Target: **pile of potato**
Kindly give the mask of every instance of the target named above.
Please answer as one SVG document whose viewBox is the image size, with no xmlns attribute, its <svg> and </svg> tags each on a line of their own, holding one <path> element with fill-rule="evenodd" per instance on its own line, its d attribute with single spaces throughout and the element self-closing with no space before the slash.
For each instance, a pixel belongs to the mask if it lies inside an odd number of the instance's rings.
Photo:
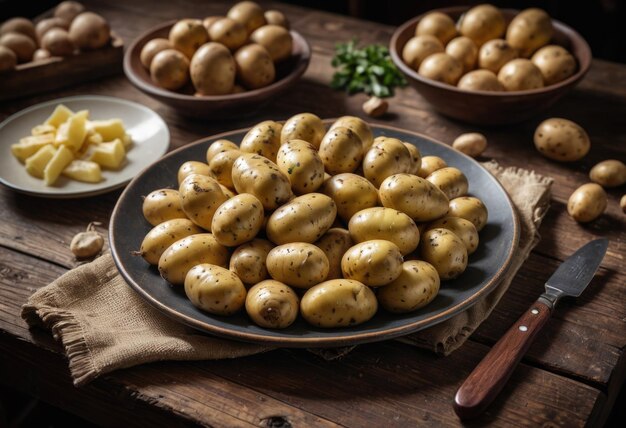
<svg viewBox="0 0 626 428">
<path fill-rule="evenodd" d="M 208 144 L 206 162 L 191 160 L 182 164 L 178 172 L 178 189 L 159 189 L 147 195 L 143 203 L 143 215 L 154 227 L 146 236 L 138 253 L 149 263 L 157 266 L 162 277 L 175 286 L 183 286 L 193 305 L 212 314 L 231 315 L 244 307 L 252 320 L 264 328 L 286 328 L 300 315 L 309 323 L 318 327 L 342 327 L 364 323 L 376 314 L 379 304 L 388 311 L 399 313 L 415 311 L 433 301 L 442 281 L 459 277 L 467 267 L 468 257 L 478 248 L 479 232 L 487 222 L 487 209 L 479 199 L 467 195 L 469 182 L 463 172 L 435 156 L 422 156 L 417 146 L 385 135 L 374 138 L 369 125 L 358 117 L 346 116 L 336 120 L 329 129 L 312 113 L 294 115 L 283 124 L 270 120 L 254 125 L 239 143 L 221 139 Z"/>
<path fill-rule="evenodd" d="M 406 43 L 402 52 L 404 62 L 424 77 L 471 91 L 519 91 L 535 89 L 555 84 L 572 76 L 577 71 L 577 60 L 564 47 L 550 43 L 553 33 L 551 18 L 545 11 L 537 8 L 530 8 L 518 13 L 507 26 L 504 17 L 497 8 L 489 4 L 483 4 L 472 8 L 462 15 L 456 24 L 448 15 L 440 12 L 429 13 L 420 20 L 415 31 L 415 36 Z"/>
<path fill-rule="evenodd" d="M 209 16 L 203 20 L 195 19 L 184 19 L 177 22 L 170 30 L 168 39 L 155 37 L 143 46 L 140 56 L 141 63 L 150 73 L 152 81 L 162 88 L 175 91 L 180 89 L 191 80 L 197 95 L 223 95 L 261 88 L 272 84 L 276 77 L 275 65 L 291 56 L 293 40 L 289 30 L 288 21 L 282 13 L 276 10 L 263 10 L 256 2 L 244 1 L 236 4 L 227 12 L 227 16 Z"/>
<path fill-rule="evenodd" d="M 110 28 L 108 22 L 101 16 L 92 12 L 85 11 L 85 7 L 80 3 L 73 1 L 64 1 L 55 8 L 53 17 L 43 19 L 35 24 L 26 18 L 18 17 L 7 20 L 0 27 L 0 72 L 14 69 L 16 65 L 33 61 L 38 61 L 52 57 L 65 57 L 74 55 L 80 52 L 98 49 L 108 45 L 110 40 Z"/>
</svg>

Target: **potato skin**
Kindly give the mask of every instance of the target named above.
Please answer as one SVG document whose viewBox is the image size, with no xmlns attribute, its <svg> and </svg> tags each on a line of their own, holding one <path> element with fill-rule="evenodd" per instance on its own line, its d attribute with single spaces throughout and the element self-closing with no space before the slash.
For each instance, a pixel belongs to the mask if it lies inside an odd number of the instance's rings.
<svg viewBox="0 0 626 428">
<path fill-rule="evenodd" d="M 300 303 L 301 316 L 310 324 L 319 327 L 326 328 L 345 327 L 366 322 L 374 316 L 378 308 L 378 303 L 372 290 L 360 282 L 348 279 L 334 279 L 319 284 L 307 290 Z"/>
<path fill-rule="evenodd" d="M 266 263 L 267 254 L 275 246 L 267 240 L 257 238 L 243 244 L 236 248 L 231 256 L 229 264 L 229 269 L 238 275 L 244 284 L 253 285 L 269 277 L 267 270 Z"/>
<path fill-rule="evenodd" d="M 378 202 L 378 192 L 374 186 L 365 177 L 350 173 L 346 173 L 333 176 L 325 181 L 321 187 L 320 191 L 334 200 L 336 204 L 338 214 L 345 222 L 349 222 L 351 218 L 355 213 L 363 209 L 376 206 Z"/>
<path fill-rule="evenodd" d="M 475 68 L 478 56 L 478 48 L 474 42 L 469 38 L 464 36 L 453 38 L 447 45 L 444 52 L 460 61 L 463 66 L 463 72 L 467 73 Z"/>
<path fill-rule="evenodd" d="M 362 242 L 355 245 L 348 250 L 342 258 L 341 266 L 344 278 L 356 280 L 361 282 L 366 285 L 375 287 L 380 286 L 385 286 L 397 278 L 400 274 L 402 269 L 403 257 L 397 245 L 387 240 L 376 239 Z"/>
<path fill-rule="evenodd" d="M 214 214 L 218 207 L 228 199 L 221 189 L 218 182 L 213 178 L 208 176 L 197 174 L 192 174 L 183 180 L 179 188 L 179 192 L 181 199 L 181 205 L 183 210 L 189 219 L 197 225 L 207 230 L 211 230 L 211 224 Z"/>
<path fill-rule="evenodd" d="M 145 197 L 142 206 L 142 210 L 144 217 L 151 225 L 156 226 L 168 220 L 181 218 L 183 219 L 187 218 L 182 209 L 179 191 L 172 189 L 160 189 L 152 192 Z"/>
<path fill-rule="evenodd" d="M 173 219 L 162 222 L 149 231 L 142 242 L 139 253 L 150 265 L 157 265 L 162 254 L 168 248 L 175 242 L 181 239 L 191 235 L 202 233 L 204 231 L 185 217 L 180 219 Z"/>
<path fill-rule="evenodd" d="M 237 150 L 240 148 L 236 144 L 231 141 L 224 139 L 220 139 L 211 143 L 207 149 L 206 156 L 207 165 L 215 155 L 221 152 L 229 150 Z"/>
<path fill-rule="evenodd" d="M 212 177 L 213 175 L 211 173 L 208 165 L 202 162 L 194 161 L 185 161 L 179 168 L 177 174 L 177 181 L 179 185 L 183 182 L 186 177 L 193 174 L 197 174 L 204 175 Z"/>
<path fill-rule="evenodd" d="M 474 158 L 479 156 L 486 150 L 487 146 L 487 141 L 486 137 L 482 134 L 478 133 L 465 133 L 458 136 L 454 141 L 452 145 L 453 148 L 469 156 Z"/>
<path fill-rule="evenodd" d="M 245 44 L 248 35 L 245 27 L 240 23 L 230 18 L 222 17 L 213 21 L 207 29 L 210 41 L 219 43 L 231 50 L 235 50 Z"/>
<path fill-rule="evenodd" d="M 408 173 L 413 167 L 411 154 L 406 147 L 403 142 L 395 138 L 387 137 L 376 137 L 374 143 L 363 159 L 363 169 L 364 175 L 376 188 L 380 187 L 382 182 L 388 177 L 394 174 L 403 173 Z"/>
<path fill-rule="evenodd" d="M 140 60 L 142 64 L 145 68 L 149 70 L 153 59 L 158 53 L 166 49 L 174 49 L 168 39 L 162 38 L 156 38 L 147 42 L 143 47 L 140 54 Z"/>
<path fill-rule="evenodd" d="M 497 74 L 503 66 L 510 61 L 518 57 L 518 51 L 509 45 L 506 40 L 500 39 L 495 39 L 487 42 L 481 46 L 478 56 L 478 63 L 480 68 L 489 70 Z"/>
<path fill-rule="evenodd" d="M 154 83 L 163 88 L 171 90 L 176 90 L 183 86 L 189 79 L 189 61 L 184 54 L 174 49 L 165 49 L 154 56 L 150 66 L 150 75 Z"/>
<path fill-rule="evenodd" d="M 543 10 L 536 8 L 529 8 L 521 12 L 515 16 L 507 28 L 506 37 L 507 42 L 514 48 L 519 50 L 521 56 L 525 58 L 529 57 L 539 48 L 547 44 L 551 39 L 553 32 L 552 23 L 549 15 Z"/>
<path fill-rule="evenodd" d="M 266 24 L 266 22 L 263 9 L 256 3 L 252 1 L 240 1 L 231 7 L 227 13 L 228 17 L 244 25 L 249 35 L 258 28 Z"/>
<path fill-rule="evenodd" d="M 280 148 L 281 144 L 280 136 L 283 125 L 274 121 L 268 120 L 259 123 L 252 127 L 247 133 L 242 140 L 240 146 L 241 151 L 251 153 L 256 153 L 269 159 L 273 162 L 276 162 L 277 153 Z"/>
<path fill-rule="evenodd" d="M 402 255 L 407 255 L 416 249 L 419 243 L 420 235 L 418 228 L 412 219 L 407 215 L 392 208 L 378 207 L 373 207 L 357 212 L 351 219 L 348 226 L 352 239 L 356 242 L 361 242 L 378 239 L 390 241 L 397 245 Z"/>
<path fill-rule="evenodd" d="M 248 292 L 245 303 L 246 310 L 251 319 L 260 327 L 282 329 L 291 325 L 297 317 L 299 309 L 299 300 L 295 292 L 288 286 L 278 281 L 272 280 L 265 280 L 253 286 Z"/>
<path fill-rule="evenodd" d="M 48 51 L 53 56 L 69 56 L 73 55 L 75 47 L 70 39 L 67 30 L 60 28 L 52 28 L 42 37 L 41 42 L 42 48 Z"/>
<path fill-rule="evenodd" d="M 191 60 L 198 48 L 209 41 L 209 37 L 206 28 L 202 25 L 202 21 L 195 19 L 182 19 L 175 23 L 170 30 L 168 38 L 173 47 L 185 55 L 188 60 Z"/>
<path fill-rule="evenodd" d="M 460 61 L 446 53 L 435 53 L 424 59 L 419 67 L 418 72 L 421 75 L 429 79 L 452 85 L 456 85 L 463 73 L 463 65 Z"/>
<path fill-rule="evenodd" d="M 254 195 L 244 193 L 235 196 L 227 200 L 218 207 L 212 219 L 211 231 L 218 242 L 223 245 L 231 247 L 240 245 L 253 239 L 260 232 L 264 219 L 264 212 L 262 204 Z"/>
<path fill-rule="evenodd" d="M 498 79 L 507 91 L 519 91 L 536 89 L 541 88 L 544 86 L 542 74 L 538 67 L 533 64 L 529 59 L 518 58 L 508 62 L 503 66 L 498 73 Z"/>
<path fill-rule="evenodd" d="M 437 156 L 424 156 L 421 161 L 420 168 L 418 171 L 417 175 L 422 178 L 425 178 L 433 172 L 439 169 L 444 168 L 448 166 L 446 162 L 441 158 Z"/>
<path fill-rule="evenodd" d="M 223 95 L 231 93 L 233 87 L 235 82 L 235 75 L 236 71 L 235 62 L 230 52 L 224 45 L 214 42 L 208 42 L 199 47 L 192 57 L 190 64 L 190 75 L 194 86 L 198 93 L 202 95 Z"/>
<path fill-rule="evenodd" d="M 329 264 L 329 269 L 326 280 L 342 278 L 341 264 L 341 260 L 345 252 L 354 245 L 354 241 L 352 239 L 348 230 L 336 227 L 328 230 L 319 240 L 315 242 L 315 246 L 321 249 L 327 257 Z"/>
<path fill-rule="evenodd" d="M 263 204 L 265 210 L 273 210 L 290 200 L 293 194 L 292 193 L 289 180 L 279 169 L 276 164 L 264 157 L 256 154 L 245 153 L 237 158 L 232 168 L 232 180 L 237 193 L 250 193 L 256 196 Z"/>
<path fill-rule="evenodd" d="M 546 86 L 554 84 L 564 80 L 570 77 L 576 72 L 577 66 L 576 58 L 562 47 L 557 45 L 549 45 L 539 49 L 532 57 L 531 61 L 540 69 L 544 82 Z"/>
<path fill-rule="evenodd" d="M 329 270 L 329 261 L 324 252 L 319 248 L 313 244 L 300 242 L 294 242 L 275 247 L 269 252 L 266 261 L 267 270 L 271 277 L 276 280 L 296 288 L 307 289 L 325 280 Z"/>
<path fill-rule="evenodd" d="M 588 183 L 581 186 L 574 191 L 568 200 L 567 209 L 570 216 L 576 221 L 580 223 L 585 223 L 593 221 L 601 215 L 605 210 L 607 206 L 607 195 L 603 188 L 598 184 L 594 183 Z"/>
<path fill-rule="evenodd" d="M 292 36 L 286 28 L 276 25 L 265 25 L 255 30 L 250 36 L 250 40 L 263 46 L 266 48 L 274 62 L 280 62 L 290 57 L 291 55 L 293 44 Z"/>
<path fill-rule="evenodd" d="M 437 271 L 441 280 L 446 280 L 456 278 L 464 272 L 467 266 L 468 261 L 467 250 L 465 245 L 459 237 L 448 229 L 438 228 L 434 228 L 425 232 L 420 243 L 420 253 L 423 260 L 431 264 Z"/>
<path fill-rule="evenodd" d="M 235 52 L 234 57 L 238 78 L 245 87 L 249 89 L 258 89 L 269 85 L 274 81 L 276 73 L 275 67 L 270 55 L 266 49 L 258 44 L 254 43 L 252 44 L 244 45 Z"/>
<path fill-rule="evenodd" d="M 332 175 L 343 173 L 350 173 L 355 171 L 361 164 L 363 157 L 363 144 L 359 136 L 349 128 L 338 126 L 329 130 L 325 135 L 321 142 L 319 149 L 319 153 L 327 172 Z"/>
<path fill-rule="evenodd" d="M 459 237 L 466 247 L 468 255 L 474 253 L 478 247 L 479 243 L 479 235 L 473 223 L 468 220 L 458 217 L 453 217 L 447 216 L 432 223 L 427 226 L 427 229 L 443 228 L 449 230 Z"/>
<path fill-rule="evenodd" d="M 472 91 L 504 91 L 505 89 L 494 73 L 488 70 L 481 70 L 472 71 L 462 76 L 457 85 L 461 89 Z"/>
<path fill-rule="evenodd" d="M 279 245 L 294 242 L 300 242 L 313 243 L 323 235 L 332 225 L 335 219 L 337 211 L 335 202 L 328 196 L 318 193 L 309 193 L 295 198 L 272 213 L 267 222 L 266 233 L 269 240 Z"/>
<path fill-rule="evenodd" d="M 456 36 L 457 32 L 454 21 L 447 15 L 441 12 L 432 12 L 429 13 L 421 19 L 416 27 L 415 33 L 417 36 L 426 35 L 431 35 L 435 37 L 444 45 L 445 45 Z"/>
<path fill-rule="evenodd" d="M 285 123 L 281 131 L 281 144 L 293 139 L 300 139 L 308 142 L 319 149 L 322 140 L 326 132 L 325 127 L 321 119 L 316 115 L 309 113 L 303 113 L 290 117 Z"/>
<path fill-rule="evenodd" d="M 394 313 L 406 313 L 414 311 L 425 306 L 434 300 L 438 293 L 440 286 L 440 278 L 435 268 L 430 264 L 424 261 L 418 260 L 405 261 L 402 265 L 402 272 L 394 281 L 386 286 L 379 289 L 377 295 L 378 301 L 381 306 L 387 310 Z"/>
<path fill-rule="evenodd" d="M 590 141 L 588 136 L 582 127 L 575 123 L 566 119 L 558 118 L 551 118 L 542 122 L 537 128 L 534 135 L 534 142 L 537 149 L 542 155 L 554 160 L 564 162 L 570 162 L 582 159 L 588 152 L 590 148 Z"/>
<path fill-rule="evenodd" d="M 387 178 L 380 187 L 379 194 L 382 205 L 389 208 L 393 208 L 406 214 L 416 222 L 423 222 L 435 220 L 445 215 L 448 210 L 448 199 L 444 192 L 430 182 L 420 177 L 408 174 L 396 174 Z"/>
<path fill-rule="evenodd" d="M 355 116 L 342 116 L 333 123 L 330 128 L 331 129 L 338 127 L 344 127 L 349 129 L 356 133 L 359 137 L 363 145 L 363 152 L 367 151 L 373 144 L 373 134 L 370 125 L 365 121 Z"/>
<path fill-rule="evenodd" d="M 622 162 L 618 160 L 605 160 L 595 165 L 590 171 L 589 176 L 592 181 L 599 184 L 603 187 L 608 188 L 621 186 L 622 184 L 626 183 L 626 165 Z"/>
<path fill-rule="evenodd" d="M 473 7 L 461 16 L 457 25 L 460 34 L 473 40 L 476 44 L 479 47 L 489 40 L 499 38 L 504 34 L 506 26 L 504 18 L 499 10 L 493 6 L 488 4 L 484 4 Z"/>
<path fill-rule="evenodd" d="M 230 189 L 234 189 L 234 185 L 232 177 L 232 171 L 235 161 L 244 153 L 239 150 L 226 150 L 219 153 L 214 156 L 209 163 L 209 175 L 213 176 L 220 184 Z"/>
<path fill-rule="evenodd" d="M 419 70 L 421 63 L 429 56 L 436 53 L 444 52 L 444 46 L 439 39 L 432 35 L 421 35 L 419 36 L 413 37 L 407 41 L 402 50 L 402 58 L 405 63 L 415 71 Z"/>
<path fill-rule="evenodd" d="M 448 216 L 453 217 L 458 217 L 463 218 L 473 223 L 477 231 L 480 231 L 486 225 L 488 218 L 488 212 L 486 207 L 482 201 L 476 197 L 466 196 L 450 199 L 449 206 Z"/>
<path fill-rule="evenodd" d="M 195 265 L 190 269 L 186 275 L 184 282 L 184 287 L 185 293 L 194 306 L 212 314 L 227 316 L 231 315 L 239 311 L 244 305 L 246 297 L 246 290 L 243 284 L 236 274 L 220 266 L 206 263 Z"/>
<path fill-rule="evenodd" d="M 469 184 L 466 176 L 459 169 L 452 167 L 447 167 L 435 171 L 425 178 L 437 187 L 450 199 L 463 196 L 467 193 Z"/>
<path fill-rule="evenodd" d="M 322 184 L 324 180 L 324 164 L 316 148 L 311 144 L 303 140 L 292 139 L 286 142 L 281 146 L 277 154 L 276 163 L 279 169 L 290 181 L 291 187 L 295 194 L 303 194 L 315 192 Z"/>
</svg>

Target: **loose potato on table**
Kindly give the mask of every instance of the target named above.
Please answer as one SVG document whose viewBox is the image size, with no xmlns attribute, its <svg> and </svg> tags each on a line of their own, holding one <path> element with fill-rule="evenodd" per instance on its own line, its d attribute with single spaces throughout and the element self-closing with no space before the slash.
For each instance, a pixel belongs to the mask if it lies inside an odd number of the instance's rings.
<svg viewBox="0 0 626 428">
<path fill-rule="evenodd" d="M 279 169 L 290 181 L 291 187 L 295 194 L 303 194 L 315 192 L 322 184 L 324 180 L 324 164 L 318 152 L 313 145 L 303 140 L 292 139 L 282 144 L 277 154 L 276 163 Z"/>
<path fill-rule="evenodd" d="M 509 44 L 520 52 L 520 56 L 526 58 L 530 57 L 537 49 L 549 43 L 553 33 L 552 23 L 549 15 L 543 10 L 536 8 L 529 8 L 521 12 L 515 16 L 507 28 L 506 39 Z"/>
<path fill-rule="evenodd" d="M 501 37 L 505 33 L 506 24 L 503 16 L 497 8 L 488 4 L 481 4 L 470 9 L 462 15 L 457 24 L 458 29 L 460 34 L 473 40 L 479 48 L 487 41 Z"/>
<path fill-rule="evenodd" d="M 430 264 L 424 261 L 416 260 L 406 261 L 402 264 L 402 272 L 394 281 L 386 286 L 379 289 L 377 295 L 378 301 L 382 307 L 391 312 L 398 313 L 405 313 L 414 311 L 425 306 L 433 300 L 437 296 L 440 286 L 440 278 L 435 268 Z"/>
<path fill-rule="evenodd" d="M 432 35 L 422 35 L 411 38 L 404 46 L 402 52 L 402 57 L 404 62 L 415 71 L 419 70 L 421 63 L 429 56 L 436 53 L 444 52 L 444 46 L 439 39 Z"/>
<path fill-rule="evenodd" d="M 359 281 L 366 285 L 375 287 L 387 285 L 394 280 L 400 275 L 402 269 L 403 257 L 397 245 L 387 240 L 376 239 L 362 242 L 355 245 L 348 250 L 342 258 L 341 266 L 344 278 L 346 278 Z"/>
<path fill-rule="evenodd" d="M 407 255 L 416 249 L 419 243 L 420 235 L 419 231 L 413 220 L 407 215 L 392 208 L 378 207 L 373 207 L 357 212 L 351 219 L 348 227 L 352 238 L 356 243 L 378 239 L 382 239 L 390 241 L 397 245 L 402 255 Z"/>
<path fill-rule="evenodd" d="M 541 88 L 544 86 L 542 74 L 538 67 L 533 64 L 530 60 L 519 58 L 510 61 L 503 66 L 498 73 L 498 79 L 507 91 L 521 91 Z"/>
<path fill-rule="evenodd" d="M 469 184 L 466 176 L 459 169 L 452 167 L 447 167 L 435 171 L 426 177 L 426 179 L 437 187 L 446 195 L 449 200 L 457 197 L 463 196 L 467 193 Z"/>
<path fill-rule="evenodd" d="M 542 74 L 545 85 L 551 85 L 567 79 L 575 73 L 577 68 L 577 62 L 573 55 L 568 52 L 565 48 L 557 45 L 549 45 L 538 50 L 532 57 L 532 62 L 538 67 Z"/>
<path fill-rule="evenodd" d="M 454 141 L 452 145 L 453 148 L 471 157 L 478 157 L 484 152 L 487 147 L 487 141 L 486 137 L 482 134 L 478 133 L 465 133 L 458 136 Z"/>
<path fill-rule="evenodd" d="M 212 314 L 227 316 L 237 312 L 244 306 L 246 295 L 246 290 L 240 279 L 232 272 L 222 267 L 212 264 L 204 263 L 197 265 L 190 269 L 185 278 L 184 283 L 184 287 L 185 293 L 194 306 Z"/>
<path fill-rule="evenodd" d="M 246 134 L 242 140 L 240 146 L 241 151 L 251 153 L 255 153 L 276 162 L 276 157 L 281 145 L 280 135 L 283 125 L 274 121 L 268 120 L 259 123 L 252 127 Z"/>
<path fill-rule="evenodd" d="M 440 228 L 435 228 L 426 231 L 423 236 L 420 243 L 420 254 L 423 260 L 431 264 L 437 271 L 442 280 L 454 279 L 464 272 L 467 266 L 468 260 L 466 245 L 459 237 L 448 229 Z"/>
<path fill-rule="evenodd" d="M 567 209 L 571 217 L 578 222 L 583 223 L 592 221 L 599 217 L 605 210 L 607 206 L 607 194 L 601 186 L 595 183 L 588 183 L 581 186 L 574 191 L 568 200 Z"/>
<path fill-rule="evenodd" d="M 381 136 L 376 138 L 373 145 L 364 156 L 363 163 L 363 171 L 364 175 L 377 189 L 385 179 L 393 174 L 404 173 L 408 173 L 413 167 L 411 154 L 406 147 L 403 142 L 395 138 Z"/>
<path fill-rule="evenodd" d="M 235 78 L 236 70 L 235 61 L 229 50 L 224 45 L 214 42 L 208 42 L 199 47 L 193 56 L 190 63 L 190 76 L 194 86 L 198 93 L 202 95 L 223 95 L 231 93 L 235 82 Z"/>
<path fill-rule="evenodd" d="M 488 212 L 486 207 L 482 201 L 476 197 L 466 196 L 450 199 L 449 206 L 448 216 L 463 218 L 473 223 L 477 231 L 480 231 L 486 225 L 488 217 Z"/>
<path fill-rule="evenodd" d="M 418 69 L 418 73 L 422 76 L 429 79 L 452 85 L 456 85 L 463 73 L 463 65 L 460 61 L 446 53 L 435 53 L 424 59 Z"/>
<path fill-rule="evenodd" d="M 445 52 L 446 53 L 461 62 L 463 66 L 463 72 L 466 73 L 475 68 L 478 56 L 478 49 L 475 43 L 469 38 L 464 36 L 460 36 L 453 39 L 446 45 Z"/>
<path fill-rule="evenodd" d="M 299 310 L 299 299 L 293 290 L 288 286 L 278 281 L 272 280 L 265 280 L 253 286 L 248 292 L 245 303 L 246 310 L 251 319 L 259 326 L 269 328 L 276 328 L 281 329 L 289 326 L 296 320 Z"/>
<path fill-rule="evenodd" d="M 337 214 L 347 223 L 355 213 L 364 209 L 376 206 L 378 202 L 378 191 L 368 180 L 361 176 L 350 173 L 346 173 L 333 176 L 325 181 L 320 191 L 333 199 L 337 207 Z"/>
<path fill-rule="evenodd" d="M 203 230 L 186 218 L 167 220 L 159 224 L 149 231 L 142 242 L 139 253 L 146 261 L 152 265 L 157 265 L 162 254 L 168 248 L 175 242 L 185 237 L 203 232 Z"/>
<path fill-rule="evenodd" d="M 448 197 L 440 189 L 430 182 L 420 177 L 408 174 L 396 174 L 387 178 L 380 187 L 379 194 L 382 205 L 386 207 L 393 208 L 406 214 L 417 222 L 431 221 L 444 216 L 448 210 Z"/>
<path fill-rule="evenodd" d="M 446 14 L 439 12 L 430 12 L 420 20 L 415 31 L 416 36 L 431 35 L 435 37 L 444 45 L 445 45 L 456 36 L 457 32 L 454 21 Z"/>
<path fill-rule="evenodd" d="M 300 139 L 308 142 L 319 149 L 322 140 L 326 132 L 325 125 L 319 117 L 310 113 L 303 113 L 290 117 L 284 124 L 281 131 L 281 145 L 292 139 Z"/>
<path fill-rule="evenodd" d="M 266 264 L 268 272 L 272 278 L 293 287 L 298 288 L 307 289 L 325 280 L 329 271 L 329 260 L 323 251 L 313 244 L 301 242 L 292 242 L 275 247 L 267 254 Z"/>
<path fill-rule="evenodd" d="M 626 183 L 626 166 L 622 161 L 612 159 L 603 161 L 595 165 L 590 171 L 589 176 L 592 181 L 599 184 L 603 187 L 607 188 L 620 186 Z"/>
<path fill-rule="evenodd" d="M 478 56 L 478 64 L 480 68 L 489 70 L 497 74 L 503 66 L 510 61 L 518 57 L 518 51 L 509 45 L 506 40 L 500 39 L 495 39 L 487 42 L 481 46 Z"/>
<path fill-rule="evenodd" d="M 315 246 L 321 249 L 327 257 L 329 264 L 329 268 L 326 280 L 342 278 L 341 264 L 341 260 L 345 252 L 354 245 L 354 241 L 352 239 L 348 230 L 337 227 L 328 230 L 319 240 L 315 242 Z"/>
<path fill-rule="evenodd" d="M 350 173 L 355 171 L 361 164 L 363 157 L 363 144 L 357 133 L 346 127 L 338 126 L 329 130 L 323 138 L 319 148 L 319 154 L 327 172 L 332 175 L 343 173 Z"/>
<path fill-rule="evenodd" d="M 245 153 L 238 157 L 233 165 L 232 172 L 232 180 L 237 193 L 250 193 L 256 196 L 263 204 L 265 210 L 273 210 L 290 200 L 293 194 L 291 188 L 289 180 L 279 169 L 276 164 L 265 158 L 256 154 L 249 154 Z"/>
<path fill-rule="evenodd" d="M 541 154 L 551 159 L 563 162 L 570 162 L 580 160 L 587 154 L 590 149 L 590 138 L 581 126 L 569 120 L 560 118 L 551 118 L 542 122 L 537 128 L 534 135 L 534 140 L 535 146 Z"/>
<path fill-rule="evenodd" d="M 160 189 L 152 192 L 146 196 L 143 202 L 142 209 L 144 217 L 151 225 L 155 226 L 168 220 L 180 218 L 186 218 L 186 216 L 182 209 L 179 191 L 172 189 Z"/>
<path fill-rule="evenodd" d="M 267 237 L 277 245 L 293 242 L 302 242 L 313 243 L 323 235 L 332 225 L 335 219 L 337 211 L 335 202 L 328 196 L 318 193 L 311 193 L 297 197 L 274 211 L 267 221 L 266 230 Z"/>
<path fill-rule="evenodd" d="M 193 174 L 184 179 L 179 188 L 182 209 L 190 220 L 199 226 L 206 230 L 211 230 L 212 219 L 217 208 L 228 199 L 221 189 L 217 181 L 213 178 L 208 176 L 197 174 Z"/>
<path fill-rule="evenodd" d="M 235 52 L 234 57 L 238 78 L 245 87 L 249 89 L 258 89 L 269 85 L 274 81 L 276 73 L 275 67 L 269 52 L 262 46 L 253 42 L 240 48 Z"/>
<path fill-rule="evenodd" d="M 188 60 L 191 60 L 198 48 L 209 41 L 209 37 L 206 28 L 202 25 L 202 21 L 195 19 L 182 19 L 175 23 L 173 27 L 170 30 L 168 38 L 173 47 L 185 55 Z"/>
<path fill-rule="evenodd" d="M 504 91 L 505 89 L 494 73 L 488 70 L 474 70 L 462 76 L 457 85 L 461 89 L 473 91 Z"/>
<path fill-rule="evenodd" d="M 211 231 L 220 244 L 231 247 L 240 245 L 253 239 L 260 231 L 264 221 L 264 211 L 261 202 L 254 196 L 250 194 L 242 193 L 227 200 L 218 207 L 213 217 L 211 225 Z"/>
<path fill-rule="evenodd" d="M 350 129 L 358 135 L 363 145 L 363 152 L 367 151 L 373 144 L 373 134 L 370 125 L 365 121 L 357 117 L 353 116 L 343 116 L 339 118 L 331 125 L 330 130 L 337 127 L 342 127 Z"/>
<path fill-rule="evenodd" d="M 264 25 L 253 32 L 250 36 L 250 41 L 257 43 L 266 48 L 270 55 L 272 61 L 277 62 L 283 61 L 291 56 L 293 45 L 292 36 L 286 28 L 276 25 Z"/>
<path fill-rule="evenodd" d="M 264 239 L 255 239 L 245 243 L 236 248 L 230 258 L 229 269 L 233 272 L 246 284 L 250 285 L 255 284 L 263 280 L 268 278 L 268 273 L 266 265 L 266 259 L 268 254 L 275 245 Z"/>
</svg>

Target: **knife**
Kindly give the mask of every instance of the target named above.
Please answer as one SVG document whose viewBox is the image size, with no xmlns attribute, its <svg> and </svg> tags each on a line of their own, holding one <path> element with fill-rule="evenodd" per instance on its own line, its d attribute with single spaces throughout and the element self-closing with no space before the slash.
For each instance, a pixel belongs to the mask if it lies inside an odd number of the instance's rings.
<svg viewBox="0 0 626 428">
<path fill-rule="evenodd" d="M 537 334 L 547 322 L 558 301 L 563 297 L 579 297 L 594 276 L 607 250 L 608 240 L 603 238 L 589 242 L 564 261 L 545 283 L 545 291 L 492 348 L 460 387 L 456 394 L 453 407 L 457 415 L 462 419 L 469 419 L 477 416 L 484 411 L 502 389 Z"/>
</svg>

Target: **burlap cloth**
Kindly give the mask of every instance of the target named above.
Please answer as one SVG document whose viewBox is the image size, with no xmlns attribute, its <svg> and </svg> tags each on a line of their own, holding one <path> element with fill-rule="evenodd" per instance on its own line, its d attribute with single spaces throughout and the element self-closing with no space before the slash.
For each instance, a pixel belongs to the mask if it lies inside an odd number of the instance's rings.
<svg viewBox="0 0 626 428">
<path fill-rule="evenodd" d="M 161 360 L 196 360 L 233 358 L 268 351 L 272 348 L 216 338 L 196 331 L 165 316 L 148 304 L 126 284 L 117 271 L 110 254 L 105 254 L 94 261 L 72 270 L 33 294 L 23 308 L 22 316 L 30 326 L 44 326 L 63 344 L 75 385 L 80 386 L 103 374 L 118 369 Z M 483 164 L 503 185 L 517 208 L 521 225 L 520 241 L 510 268 L 498 287 L 490 294 L 466 311 L 434 327 L 407 336 L 399 340 L 445 355 L 460 347 L 491 312 L 509 286 L 519 268 L 539 239 L 537 230 L 549 204 L 549 192 L 552 180 L 522 169 L 500 167 L 494 162 Z M 318 354 L 330 359 L 346 354 L 351 347 L 331 350 L 317 350 Z"/>
</svg>

